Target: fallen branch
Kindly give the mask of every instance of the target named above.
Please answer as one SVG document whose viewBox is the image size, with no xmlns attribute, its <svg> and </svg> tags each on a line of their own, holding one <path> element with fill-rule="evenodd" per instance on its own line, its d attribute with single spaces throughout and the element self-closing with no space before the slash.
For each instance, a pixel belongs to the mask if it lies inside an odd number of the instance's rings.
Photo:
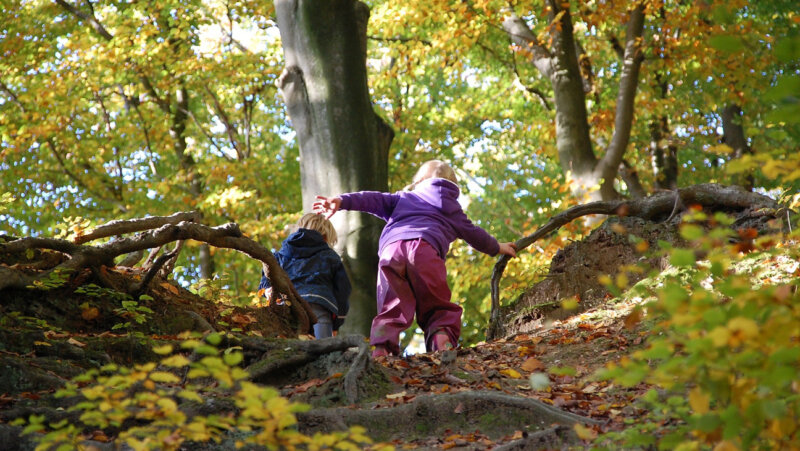
<svg viewBox="0 0 800 451">
<path fill-rule="evenodd" d="M 675 209 L 678 204 L 687 206 L 696 205 L 743 209 L 748 208 L 768 208 L 776 211 L 780 206 L 776 201 L 766 196 L 747 191 L 737 186 L 726 186 L 714 184 L 701 184 L 673 191 L 660 192 L 648 197 L 628 200 L 599 201 L 573 207 L 554 216 L 532 234 L 520 239 L 515 242 L 517 253 L 540 239 L 556 231 L 561 227 L 578 218 L 592 214 L 627 216 L 633 216 L 652 221 L 666 218 L 670 220 L 675 216 Z M 494 266 L 491 279 L 491 298 L 492 302 L 489 327 L 487 338 L 494 338 L 495 325 L 500 321 L 499 283 L 510 257 L 502 255 Z"/>
<path fill-rule="evenodd" d="M 72 241 L 77 244 L 81 244 L 101 238 L 138 232 L 155 229 L 166 224 L 177 224 L 181 222 L 198 222 L 202 217 L 202 213 L 195 211 L 190 212 L 181 212 L 168 216 L 157 216 L 127 220 L 119 220 L 111 221 L 95 228 L 89 233 L 77 237 Z"/>
<path fill-rule="evenodd" d="M 134 226 L 124 221 L 113 221 L 113 227 L 102 226 L 97 228 L 101 232 L 90 234 L 95 238 L 108 235 L 113 230 L 117 232 L 140 229 L 146 225 L 163 224 L 159 228 L 141 233 L 133 237 L 115 240 L 95 246 L 76 244 L 67 240 L 28 237 L 0 244 L 0 252 L 23 253 L 30 249 L 50 249 L 69 255 L 71 258 L 47 271 L 35 276 L 24 274 L 9 268 L 0 267 L 0 291 L 7 288 L 25 288 L 59 274 L 73 275 L 83 268 L 98 268 L 102 266 L 114 266 L 113 259 L 120 255 L 158 247 L 171 242 L 191 239 L 208 243 L 216 247 L 237 250 L 265 264 L 269 269 L 268 276 L 273 287 L 279 292 L 287 296 L 293 313 L 298 320 L 297 332 L 301 334 L 309 333 L 311 323 L 317 319 L 307 302 L 299 295 L 288 277 L 270 251 L 258 243 L 243 235 L 237 224 L 231 223 L 216 227 L 210 227 L 193 222 L 185 221 L 172 225 L 174 215 L 169 217 L 149 218 L 142 220 L 133 220 Z"/>
</svg>

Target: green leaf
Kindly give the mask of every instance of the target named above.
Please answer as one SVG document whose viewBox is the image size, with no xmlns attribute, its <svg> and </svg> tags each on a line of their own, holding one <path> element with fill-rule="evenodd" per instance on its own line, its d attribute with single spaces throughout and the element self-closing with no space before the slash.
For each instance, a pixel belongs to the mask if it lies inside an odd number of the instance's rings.
<svg viewBox="0 0 800 451">
<path fill-rule="evenodd" d="M 741 38 L 738 36 L 730 35 L 726 35 L 721 35 L 711 36 L 708 42 L 710 46 L 718 50 L 729 53 L 740 51 L 744 47 Z"/>
<path fill-rule="evenodd" d="M 670 263 L 674 266 L 679 267 L 691 267 L 695 265 L 696 261 L 695 255 L 693 250 L 689 249 L 682 249 L 678 248 L 671 251 L 670 259 Z"/>
</svg>

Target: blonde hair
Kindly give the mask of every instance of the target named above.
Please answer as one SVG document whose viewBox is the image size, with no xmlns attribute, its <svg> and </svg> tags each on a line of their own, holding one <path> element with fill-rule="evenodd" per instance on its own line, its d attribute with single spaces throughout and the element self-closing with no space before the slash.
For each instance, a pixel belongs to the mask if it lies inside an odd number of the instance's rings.
<svg viewBox="0 0 800 451">
<path fill-rule="evenodd" d="M 429 160 L 420 167 L 414 177 L 411 184 L 404 188 L 407 190 L 412 190 L 422 181 L 432 178 L 441 178 L 449 180 L 457 184 L 458 182 L 455 172 L 448 164 L 440 160 Z"/>
<path fill-rule="evenodd" d="M 335 229 L 332 223 L 323 215 L 314 213 L 307 213 L 298 220 L 297 225 L 298 227 L 316 231 L 323 235 L 323 237 L 329 245 L 334 245 L 339 240 Z"/>
</svg>

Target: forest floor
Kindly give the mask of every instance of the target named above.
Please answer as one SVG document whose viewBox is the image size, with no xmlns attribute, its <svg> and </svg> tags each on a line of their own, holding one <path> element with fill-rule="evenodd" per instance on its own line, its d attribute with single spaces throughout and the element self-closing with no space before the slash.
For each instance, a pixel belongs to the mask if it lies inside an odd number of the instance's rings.
<svg viewBox="0 0 800 451">
<path fill-rule="evenodd" d="M 566 411 L 597 421 L 596 424 L 573 426 L 577 439 L 573 436 L 571 447 L 589 447 L 592 439 L 599 434 L 624 428 L 627 422 L 634 421 L 645 412 L 636 406 L 635 400 L 650 388 L 642 384 L 632 387 L 622 387 L 598 378 L 596 373 L 607 365 L 642 347 L 649 332 L 646 322 L 638 321 L 639 313 L 634 313 L 635 301 L 625 301 L 594 308 L 566 319 L 547 322 L 537 331 L 457 349 L 454 358 L 445 352 L 424 353 L 403 357 L 381 357 L 376 362 L 385 367 L 395 385 L 394 391 L 372 404 L 373 408 L 385 408 L 412 402 L 419 396 L 470 391 L 490 392 L 537 400 Z M 496 431 L 448 432 L 439 435 L 410 440 L 396 439 L 389 442 L 399 449 L 489 449 L 518 441 L 532 432 L 525 427 L 519 427 L 504 436 L 496 437 Z M 307 390 L 309 384 L 288 388 L 289 392 Z M 453 417 L 462 414 L 457 404 L 452 413 Z"/>
<path fill-rule="evenodd" d="M 397 449 L 496 449 L 504 444 L 521 443 L 528 435 L 555 425 L 545 417 L 539 425 L 530 420 L 506 417 L 506 411 L 492 411 L 495 399 L 479 400 L 477 408 L 466 399 L 446 397 L 460 394 L 503 395 L 526 401 L 535 400 L 575 415 L 590 422 L 574 426 L 576 420 L 558 421 L 568 438 L 537 447 L 588 446 L 588 440 L 602 432 L 618 429 L 641 413 L 632 402 L 646 389 L 642 387 L 624 388 L 596 379 L 593 374 L 608 362 L 618 359 L 642 344 L 647 334 L 644 322 L 631 321 L 634 302 L 620 302 L 597 307 L 565 319 L 544 323 L 535 331 L 451 351 L 371 359 L 364 380 L 377 369 L 383 374 L 380 390 L 354 405 L 330 395 L 337 390 L 331 380 L 342 377 L 333 366 L 315 374 L 290 365 L 280 371 L 299 373 L 274 384 L 287 399 L 312 404 L 311 414 L 329 407 L 343 412 L 364 411 L 375 413 L 409 406 L 430 395 L 441 408 L 427 417 L 417 410 L 410 426 L 397 423 L 397 430 L 367 424 L 367 433 L 376 443 L 374 450 L 385 444 Z M 292 337 L 292 328 L 270 316 L 267 308 L 225 308 L 167 281 L 153 283 L 149 296 L 153 299 L 122 310 L 111 289 L 95 286 L 91 274 L 78 284 L 47 290 L 7 290 L 0 293 L 0 361 L 6 369 L 0 379 L 0 436 L 13 439 L 12 421 L 53 407 L 54 421 L 65 407 L 52 399 L 52 394 L 73 377 L 101 363 L 137 364 L 158 359 L 147 347 L 179 339 L 177 331 L 183 328 L 224 330 L 235 328 L 257 338 Z M 104 269 L 104 280 L 118 286 L 137 273 L 127 268 Z M 119 330 L 117 323 L 137 318 L 136 307 L 149 307 L 153 313 L 140 312 L 150 330 L 143 333 L 131 333 L 136 321 Z M 461 417 L 480 417 L 480 421 L 470 419 L 450 429 L 448 423 Z M 32 449 L 25 439 L 9 449 Z M 113 440 L 113 433 L 98 435 L 96 431 L 90 437 Z M 358 424 L 358 419 L 350 419 L 346 425 Z M 426 427 L 425 422 L 436 423 L 439 427 Z"/>
</svg>

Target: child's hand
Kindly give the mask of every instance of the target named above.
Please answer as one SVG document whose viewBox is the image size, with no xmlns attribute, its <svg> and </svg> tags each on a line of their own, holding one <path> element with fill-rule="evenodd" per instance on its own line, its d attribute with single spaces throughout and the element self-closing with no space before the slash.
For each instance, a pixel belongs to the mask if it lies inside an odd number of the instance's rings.
<svg viewBox="0 0 800 451">
<path fill-rule="evenodd" d="M 499 254 L 502 254 L 507 255 L 511 257 L 516 257 L 516 246 L 515 244 L 510 242 L 505 242 L 507 243 L 499 243 L 500 247 Z"/>
<path fill-rule="evenodd" d="M 313 212 L 324 215 L 328 219 L 339 210 L 342 200 L 338 197 L 329 198 L 322 196 L 316 196 L 316 200 L 312 206 Z"/>
</svg>

